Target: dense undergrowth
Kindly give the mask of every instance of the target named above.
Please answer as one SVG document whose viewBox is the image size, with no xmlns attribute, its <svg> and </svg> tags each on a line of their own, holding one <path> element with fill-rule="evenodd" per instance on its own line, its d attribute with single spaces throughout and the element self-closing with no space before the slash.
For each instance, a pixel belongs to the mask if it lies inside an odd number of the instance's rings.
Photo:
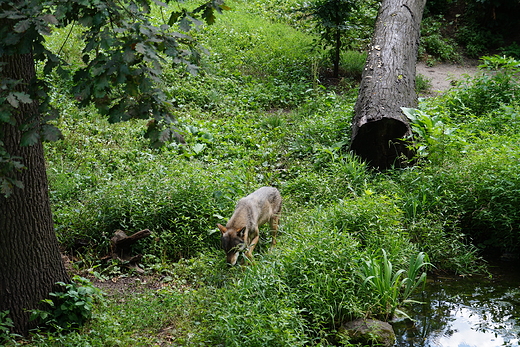
<svg viewBox="0 0 520 347">
<path fill-rule="evenodd" d="M 383 306 L 377 293 L 365 287 L 359 273 L 363 263 L 381 257 L 382 248 L 395 269 L 407 269 L 410 257 L 425 251 L 436 271 L 468 275 L 484 270 L 481 254 L 518 252 L 520 216 L 520 119 L 518 62 L 495 57 L 486 59 L 481 74 L 439 97 L 422 101 L 420 110 L 409 110 L 415 131 L 417 156 L 415 164 L 405 169 L 375 172 L 348 152 L 350 122 L 356 95 L 355 80 L 347 78 L 324 88 L 320 74 L 327 60 L 310 48 L 314 34 L 271 20 L 241 3 L 232 3 L 233 10 L 219 17 L 217 23 L 197 34 L 212 54 L 203 57 L 203 70 L 197 77 L 172 70 L 166 88 L 177 108 L 178 131 L 182 138 L 155 149 L 145 138 L 145 123 L 139 120 L 111 125 L 91 110 L 79 110 L 61 85 L 56 86 L 54 102 L 62 114 L 58 123 L 66 139 L 45 145 L 57 237 L 77 274 L 102 280 L 132 276 L 120 262 L 101 260 L 108 252 L 113 231 L 120 228 L 130 233 L 149 228 L 153 235 L 140 241 L 133 251 L 143 254 L 142 269 L 161 283 L 158 290 L 139 286 L 132 295 L 110 295 L 93 309 L 93 319 L 80 329 L 35 333 L 31 343 L 40 346 L 281 346 L 326 345 L 339 343 L 335 332 L 343 321 L 363 316 L 386 317 L 390 308 Z M 239 198 L 264 185 L 279 187 L 284 199 L 279 243 L 272 252 L 261 246 L 270 241 L 263 238 L 252 265 L 227 268 L 215 223 L 225 223 Z M 364 55 L 352 53 L 342 61 L 344 72 L 359 64 Z"/>
</svg>

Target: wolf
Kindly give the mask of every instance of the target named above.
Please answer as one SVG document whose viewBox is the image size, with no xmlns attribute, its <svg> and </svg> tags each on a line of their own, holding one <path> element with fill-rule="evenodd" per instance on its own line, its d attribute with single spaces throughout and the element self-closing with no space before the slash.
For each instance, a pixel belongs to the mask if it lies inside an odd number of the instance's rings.
<svg viewBox="0 0 520 347">
<path fill-rule="evenodd" d="M 252 253 L 259 240 L 259 227 L 269 222 L 272 238 L 271 248 L 276 244 L 276 238 L 282 203 L 282 198 L 280 192 L 275 187 L 262 187 L 237 202 L 235 210 L 225 227 L 220 224 L 216 224 L 222 233 L 221 240 L 222 247 L 226 253 L 226 260 L 228 264 L 232 266 L 236 264 L 240 252 L 244 252 L 247 257 L 252 261 Z"/>
</svg>

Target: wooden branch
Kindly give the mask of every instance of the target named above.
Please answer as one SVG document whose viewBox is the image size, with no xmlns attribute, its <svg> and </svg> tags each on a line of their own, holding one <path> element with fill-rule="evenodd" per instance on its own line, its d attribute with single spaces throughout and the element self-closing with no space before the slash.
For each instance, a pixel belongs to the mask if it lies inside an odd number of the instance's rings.
<svg viewBox="0 0 520 347">
<path fill-rule="evenodd" d="M 125 232 L 121 230 L 116 230 L 113 237 L 111 239 L 111 255 L 112 259 L 120 259 L 131 263 L 135 263 L 139 261 L 142 257 L 142 255 L 138 255 L 134 256 L 131 255 L 131 247 L 134 243 L 143 238 L 151 235 L 151 231 L 149 229 L 145 229 L 128 236 Z"/>
</svg>

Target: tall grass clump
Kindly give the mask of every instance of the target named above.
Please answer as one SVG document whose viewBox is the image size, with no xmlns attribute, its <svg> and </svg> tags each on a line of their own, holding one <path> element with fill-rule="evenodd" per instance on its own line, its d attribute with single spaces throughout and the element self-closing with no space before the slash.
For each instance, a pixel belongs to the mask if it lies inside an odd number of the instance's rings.
<svg viewBox="0 0 520 347">
<path fill-rule="evenodd" d="M 340 59 L 340 66 L 346 76 L 351 78 L 355 80 L 361 80 L 361 78 L 365 63 L 367 55 L 365 52 L 350 51 L 346 51 L 341 54 Z"/>
<path fill-rule="evenodd" d="M 427 267 L 430 265 L 428 255 L 422 252 L 411 256 L 408 266 L 408 270 L 400 269 L 395 272 L 392 263 L 389 259 L 385 250 L 381 248 L 382 252 L 382 257 L 376 256 L 362 261 L 359 274 L 363 281 L 363 285 L 369 290 L 374 292 L 377 298 L 377 303 L 378 307 L 374 309 L 387 320 L 396 314 L 407 315 L 398 308 L 407 303 L 411 303 L 416 301 L 408 299 L 411 295 L 421 284 L 425 284 L 427 273 Z"/>
</svg>

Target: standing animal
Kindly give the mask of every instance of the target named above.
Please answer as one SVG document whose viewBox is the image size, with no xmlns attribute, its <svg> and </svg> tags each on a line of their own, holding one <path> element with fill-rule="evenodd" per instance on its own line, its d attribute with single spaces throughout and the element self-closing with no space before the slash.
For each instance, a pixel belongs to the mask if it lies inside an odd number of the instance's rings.
<svg viewBox="0 0 520 347">
<path fill-rule="evenodd" d="M 226 260 L 229 265 L 235 265 L 239 256 L 240 252 L 244 252 L 247 257 L 252 261 L 252 253 L 259 240 L 259 227 L 269 222 L 272 236 L 271 248 L 275 245 L 282 200 L 280 192 L 275 187 L 263 187 L 238 201 L 234 213 L 225 226 L 217 224 L 222 234 L 221 239 L 222 248 L 226 251 Z"/>
</svg>

